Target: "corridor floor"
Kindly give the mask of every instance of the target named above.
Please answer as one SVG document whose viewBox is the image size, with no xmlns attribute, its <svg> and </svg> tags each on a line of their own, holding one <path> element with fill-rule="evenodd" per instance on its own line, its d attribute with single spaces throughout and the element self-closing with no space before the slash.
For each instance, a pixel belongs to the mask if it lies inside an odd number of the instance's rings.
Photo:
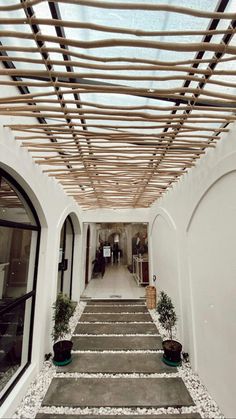
<svg viewBox="0 0 236 419">
<path fill-rule="evenodd" d="M 94 301 L 88 302 L 74 332 L 72 339 L 74 343 L 73 362 L 67 366 L 57 369 L 56 375 L 52 380 L 43 401 L 41 411 L 37 414 L 36 419 L 93 419 L 104 418 L 109 419 L 120 418 L 153 419 L 172 418 L 187 419 L 200 418 L 199 413 L 184 413 L 182 409 L 195 405 L 182 379 L 178 375 L 176 368 L 166 366 L 162 361 L 161 338 L 144 302 L 139 300 L 125 301 Z M 175 408 L 171 413 L 166 409 Z"/>
<path fill-rule="evenodd" d="M 128 270 L 126 265 L 119 264 L 117 265 L 108 265 L 103 278 L 101 277 L 91 279 L 88 285 L 84 291 L 82 297 L 96 298 L 101 299 L 110 299 L 114 298 L 125 299 L 136 299 L 141 298 L 145 296 L 145 287 L 138 286 L 132 274 Z"/>
</svg>

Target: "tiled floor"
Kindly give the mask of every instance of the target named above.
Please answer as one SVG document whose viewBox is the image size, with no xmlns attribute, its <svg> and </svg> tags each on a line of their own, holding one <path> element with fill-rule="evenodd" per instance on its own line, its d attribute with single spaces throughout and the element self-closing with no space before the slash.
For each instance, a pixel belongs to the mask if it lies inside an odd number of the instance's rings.
<svg viewBox="0 0 236 419">
<path fill-rule="evenodd" d="M 145 287 L 141 286 L 138 286 L 132 274 L 128 271 L 127 266 L 123 265 L 108 265 L 103 278 L 100 277 L 92 279 L 84 291 L 81 297 L 88 297 L 102 299 L 110 298 L 133 299 L 141 298 L 145 296 Z"/>
</svg>

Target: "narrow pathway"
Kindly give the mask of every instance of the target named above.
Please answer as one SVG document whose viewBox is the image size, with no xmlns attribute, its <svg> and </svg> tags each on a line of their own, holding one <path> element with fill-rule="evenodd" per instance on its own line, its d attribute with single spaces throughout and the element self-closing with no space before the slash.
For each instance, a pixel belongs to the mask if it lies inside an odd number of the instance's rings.
<svg viewBox="0 0 236 419">
<path fill-rule="evenodd" d="M 137 299 L 145 297 L 145 287 L 138 286 L 134 278 L 133 274 L 129 272 L 126 265 L 118 264 L 112 265 L 106 265 L 106 270 L 103 278 L 100 277 L 92 279 L 87 286 L 84 291 L 82 297 L 86 298 L 87 297 L 93 298 L 94 295 L 98 299 L 113 299 L 117 298 L 124 299 Z"/>
<path fill-rule="evenodd" d="M 186 419 L 201 418 L 198 413 L 187 414 L 181 413 L 163 414 L 160 408 L 166 409 L 172 407 L 176 408 L 189 407 L 195 405 L 184 383 L 177 373 L 177 369 L 166 365 L 162 362 L 161 339 L 144 302 L 139 300 L 121 301 L 98 301 L 94 300 L 88 302 L 73 335 L 74 349 L 72 364 L 58 369 L 57 375 L 52 381 L 42 404 L 44 412 L 47 406 L 48 413 L 38 412 L 36 419 L 97 419 L 130 418 L 143 419 Z M 51 413 L 54 407 L 62 407 L 60 413 Z M 64 407 L 68 408 L 66 414 Z"/>
</svg>

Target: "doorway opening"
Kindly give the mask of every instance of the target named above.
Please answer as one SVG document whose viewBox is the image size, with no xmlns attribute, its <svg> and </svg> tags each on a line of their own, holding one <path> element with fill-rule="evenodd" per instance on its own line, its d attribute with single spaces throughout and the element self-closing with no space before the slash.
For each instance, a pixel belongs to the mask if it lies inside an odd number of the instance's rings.
<svg viewBox="0 0 236 419">
<path fill-rule="evenodd" d="M 86 245 L 86 258 L 85 275 L 85 287 L 89 282 L 89 266 L 90 248 L 90 228 L 89 224 L 87 228 Z"/>
<path fill-rule="evenodd" d="M 88 266 L 89 262 L 88 253 L 88 246 L 86 248 L 85 283 L 85 289 L 82 297 L 104 299 L 108 298 L 127 299 L 132 299 L 143 298 L 145 295 L 145 286 L 149 284 L 148 242 L 148 223 L 95 223 L 90 225 L 93 232 L 91 240 L 89 229 L 90 251 L 90 260 L 92 265 L 90 270 Z M 88 245 L 88 230 L 87 231 L 87 245 Z M 91 272 L 90 277 L 87 272 Z"/>
<path fill-rule="evenodd" d="M 72 291 L 73 264 L 74 244 L 74 237 L 75 237 L 73 224 L 70 216 L 68 216 L 65 221 L 61 229 L 60 242 L 59 257 L 58 272 L 57 293 L 61 292 L 68 295 L 71 299 Z"/>
</svg>

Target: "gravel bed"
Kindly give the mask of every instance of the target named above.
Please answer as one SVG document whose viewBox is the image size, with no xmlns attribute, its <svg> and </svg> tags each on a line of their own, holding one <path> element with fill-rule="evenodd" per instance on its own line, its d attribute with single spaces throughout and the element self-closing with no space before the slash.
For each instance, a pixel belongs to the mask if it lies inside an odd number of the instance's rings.
<svg viewBox="0 0 236 419">
<path fill-rule="evenodd" d="M 70 329 L 70 333 L 67 335 L 65 335 L 65 339 L 71 339 L 71 335 L 72 336 L 75 329 L 81 316 L 82 315 L 85 308 L 86 304 L 85 302 L 79 302 L 79 304 L 77 304 L 74 314 L 71 318 L 69 323 Z"/>
<path fill-rule="evenodd" d="M 40 409 L 40 413 L 50 414 L 55 413 L 53 414 L 76 415 L 101 415 L 101 419 L 107 415 L 115 415 L 119 416 L 132 415 L 147 415 L 170 414 L 193 413 L 197 412 L 197 407 L 186 408 L 188 407 L 182 408 L 170 408 L 172 407 L 164 408 L 135 408 L 137 409 L 129 408 L 113 408 L 109 407 L 91 408 L 80 408 L 58 407 L 43 407 Z"/>
<path fill-rule="evenodd" d="M 153 324 L 153 322 L 79 322 L 79 324 Z"/>
<path fill-rule="evenodd" d="M 163 353 L 163 350 L 161 349 L 159 350 L 99 350 L 73 350 L 70 352 L 75 353 L 99 353 L 112 353 L 116 354 L 121 353 L 131 353 L 136 354 L 143 353 L 141 354 L 156 353 Z"/>
<path fill-rule="evenodd" d="M 142 307 L 146 305 L 142 304 L 95 304 L 97 305 L 93 304 L 88 306 L 89 307 L 105 307 L 103 306 L 108 307 L 138 307 L 142 306 Z"/>
<path fill-rule="evenodd" d="M 198 411 L 202 418 L 212 418 L 217 419 L 224 418 L 223 414 L 220 410 L 216 403 L 209 394 L 205 386 L 201 382 L 199 376 L 193 371 L 189 362 L 182 362 L 182 366 L 178 367 L 178 374 L 183 380 L 192 398 L 196 405 Z M 160 324 L 158 319 L 158 315 L 155 309 L 149 310 L 150 314 L 160 333 L 163 339 L 169 338 L 166 331 Z M 173 334 L 173 338 L 176 339 L 176 328 Z M 184 410 L 183 413 L 190 413 L 189 410 L 187 411 Z"/>
<path fill-rule="evenodd" d="M 88 314 L 98 315 L 103 314 L 104 316 L 104 314 L 108 315 L 119 314 L 134 315 L 147 314 L 144 312 L 126 312 L 124 311 L 116 313 L 112 312 L 92 312 L 86 311 L 86 313 L 83 313 L 87 315 Z"/>
<path fill-rule="evenodd" d="M 68 372 L 62 373 L 61 372 L 56 374 L 57 379 L 58 378 L 116 378 L 167 378 L 171 378 L 178 377 L 181 375 L 177 372 L 178 373 L 152 373 L 148 374 L 142 373 L 79 373 L 75 372 L 71 373 L 66 373 Z"/>
<path fill-rule="evenodd" d="M 134 334 L 99 334 L 95 333 L 97 334 L 73 334 L 74 337 L 110 337 L 148 337 L 146 336 L 151 337 L 149 336 L 159 337 L 160 335 L 161 334 L 156 334 L 150 333 L 142 334 L 138 333 Z"/>
</svg>

